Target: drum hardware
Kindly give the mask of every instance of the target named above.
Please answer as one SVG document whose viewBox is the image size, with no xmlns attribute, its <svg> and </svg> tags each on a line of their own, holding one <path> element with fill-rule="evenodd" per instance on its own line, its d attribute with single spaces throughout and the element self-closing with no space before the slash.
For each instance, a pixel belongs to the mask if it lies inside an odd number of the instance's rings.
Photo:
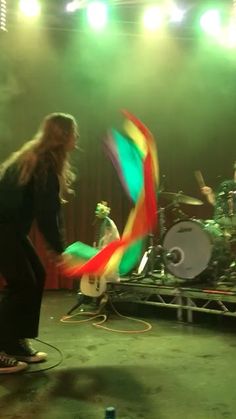
<svg viewBox="0 0 236 419">
<path fill-rule="evenodd" d="M 189 196 L 185 195 L 180 190 L 178 193 L 166 192 L 161 191 L 159 196 L 171 201 L 167 206 L 159 208 L 157 213 L 159 220 L 159 239 L 157 245 L 154 244 L 154 235 L 150 233 L 148 237 L 149 239 L 148 247 L 143 256 L 136 272 L 132 273 L 131 280 L 146 278 L 147 275 L 154 280 L 160 279 L 164 282 L 169 272 L 166 264 L 166 260 L 172 260 L 175 264 L 181 257 L 180 250 L 176 249 L 171 252 L 163 250 L 163 240 L 167 232 L 165 215 L 165 211 L 171 209 L 172 212 L 177 213 L 178 220 L 188 219 L 188 215 L 180 209 L 180 204 L 197 205 L 202 205 L 202 201 L 196 199 Z M 155 269 L 157 265 L 159 269 Z"/>
<path fill-rule="evenodd" d="M 158 217 L 159 221 L 159 241 L 155 246 L 154 241 L 154 234 L 148 234 L 148 247 L 143 256 L 138 267 L 137 271 L 132 273 L 131 277 L 131 281 L 137 279 L 142 279 L 147 276 L 154 280 L 159 279 L 163 280 L 166 276 L 167 272 L 164 262 L 161 243 L 166 232 L 166 228 L 165 211 L 167 208 L 172 206 L 174 204 L 170 203 L 167 207 L 160 207 L 157 212 Z M 155 269 L 157 264 L 158 270 Z"/>
<path fill-rule="evenodd" d="M 181 256 L 181 251 L 178 249 L 173 249 L 171 252 L 167 251 L 166 253 L 164 250 L 164 256 L 166 259 L 166 260 L 171 262 L 175 264 L 178 264 L 181 260 L 182 254 Z"/>
<path fill-rule="evenodd" d="M 221 268 L 220 264 L 218 260 L 214 260 L 212 263 L 212 265 L 209 269 L 208 275 L 211 281 L 217 283 L 219 282 L 219 278 L 221 277 L 223 271 L 224 273 L 226 268 L 222 269 Z"/>
<path fill-rule="evenodd" d="M 196 219 L 189 219 L 188 215 L 180 209 L 180 204 L 195 205 L 202 205 L 203 202 L 186 194 L 185 196 L 181 190 L 177 193 L 160 191 L 159 196 L 169 201 L 168 205 L 159 209 L 158 213 L 159 217 L 159 237 L 157 245 L 154 245 L 154 235 L 149 236 L 149 246 L 141 261 L 138 272 L 143 278 L 148 274 L 153 280 L 167 278 L 168 273 L 179 279 L 198 281 L 205 279 L 215 282 L 222 280 L 236 281 L 236 255 L 233 255 L 232 249 L 235 245 L 236 229 L 236 216 L 231 200 L 228 204 L 229 211 L 227 216 L 222 212 L 217 219 L 204 221 Z M 169 209 L 176 215 L 174 223 L 169 229 L 166 228 L 165 211 Z M 236 191 L 232 191 L 229 197 L 234 199 Z M 155 270 L 157 262 L 161 269 Z M 155 275 L 158 271 L 160 275 Z"/>
<path fill-rule="evenodd" d="M 236 263 L 234 262 L 232 262 L 228 268 L 224 270 L 223 274 L 220 277 L 220 282 L 218 282 L 219 286 L 221 284 L 231 284 L 231 285 L 236 283 Z"/>
<path fill-rule="evenodd" d="M 236 235 L 234 230 L 227 228 L 228 229 L 222 228 L 223 232 L 227 242 L 230 248 L 230 261 L 229 265 L 225 268 L 223 273 L 220 278 L 220 283 L 225 284 L 229 283 L 230 284 L 236 284 Z"/>
<path fill-rule="evenodd" d="M 231 260 L 229 244 L 226 240 L 219 226 L 213 220 L 205 222 L 198 220 L 183 220 L 175 223 L 167 232 L 164 237 L 162 245 L 164 249 L 163 255 L 165 264 L 168 271 L 176 277 L 182 279 L 191 280 L 199 280 L 204 274 L 209 280 L 217 281 L 222 273 L 229 267 Z"/>
<path fill-rule="evenodd" d="M 157 214 L 159 218 L 159 229 L 160 241 L 162 240 L 165 234 L 167 229 L 166 226 L 165 210 L 172 205 L 168 205 L 166 208 L 162 207 L 159 208 L 157 212 Z"/>
<path fill-rule="evenodd" d="M 167 230 L 166 225 L 165 211 L 170 208 L 174 205 L 177 205 L 172 202 L 165 207 L 159 207 L 157 214 L 159 217 L 159 238 L 158 242 L 156 246 L 152 242 L 152 250 L 150 268 L 148 271 L 149 275 L 154 281 L 158 279 L 164 284 L 167 277 L 168 273 L 166 266 L 164 262 L 164 249 L 162 245 L 163 239 L 165 235 Z M 157 264 L 158 269 L 155 269 Z"/>
<path fill-rule="evenodd" d="M 233 191 L 230 191 L 228 194 L 227 200 L 228 206 L 229 217 L 232 217 L 234 214 L 234 208 L 233 195 Z"/>
<path fill-rule="evenodd" d="M 218 215 L 218 216 L 216 219 L 216 221 L 220 227 L 225 236 L 229 238 L 233 237 L 236 233 L 236 214 L 234 214 L 231 216 L 225 216 L 223 213 L 222 215 Z"/>
<path fill-rule="evenodd" d="M 133 272 L 130 280 L 142 279 L 146 277 L 148 273 L 149 274 L 154 272 L 155 261 L 156 257 L 156 249 L 154 245 L 154 235 L 149 233 L 148 238 L 148 247 L 144 254 L 143 255 L 136 272 Z"/>
<path fill-rule="evenodd" d="M 176 222 L 183 219 L 188 219 L 189 217 L 186 213 L 181 210 L 180 205 L 179 203 L 173 202 L 173 209 L 172 207 L 171 211 L 174 215 L 174 222 Z"/>
<path fill-rule="evenodd" d="M 220 204 L 216 209 L 216 218 L 222 229 L 226 230 L 230 233 L 233 234 L 236 230 L 236 191 L 234 190 L 224 190 L 217 195 L 222 198 L 221 199 Z"/>
</svg>

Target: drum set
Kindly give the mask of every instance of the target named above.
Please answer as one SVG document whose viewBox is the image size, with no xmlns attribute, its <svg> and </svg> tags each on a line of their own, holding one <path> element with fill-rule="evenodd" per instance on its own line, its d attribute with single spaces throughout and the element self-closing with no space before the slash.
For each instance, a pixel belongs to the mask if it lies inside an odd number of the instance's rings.
<svg viewBox="0 0 236 419">
<path fill-rule="evenodd" d="M 149 258 L 152 258 L 151 263 L 151 276 L 157 265 L 157 270 L 161 271 L 164 278 L 168 273 L 177 278 L 187 280 L 202 281 L 209 280 L 215 282 L 219 282 L 223 281 L 228 282 L 236 281 L 236 213 L 229 216 L 223 215 L 221 219 L 213 220 L 204 220 L 193 218 L 189 218 L 181 209 L 181 204 L 192 205 L 203 205 L 202 201 L 192 197 L 185 195 L 181 192 L 177 193 L 169 192 L 160 192 L 160 197 L 169 202 L 166 207 L 159 209 L 159 240 L 158 244 L 154 246 L 152 242 L 148 250 Z M 168 229 L 166 226 L 166 215 L 167 209 L 171 210 L 175 217 L 173 224 Z"/>
</svg>

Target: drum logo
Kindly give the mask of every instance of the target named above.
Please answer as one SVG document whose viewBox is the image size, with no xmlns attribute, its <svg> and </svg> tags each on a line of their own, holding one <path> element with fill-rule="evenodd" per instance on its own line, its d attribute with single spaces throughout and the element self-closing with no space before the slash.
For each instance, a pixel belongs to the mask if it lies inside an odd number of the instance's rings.
<svg viewBox="0 0 236 419">
<path fill-rule="evenodd" d="M 192 228 L 190 227 L 183 227 L 179 228 L 177 232 L 180 233 L 191 232 L 192 230 Z"/>
</svg>

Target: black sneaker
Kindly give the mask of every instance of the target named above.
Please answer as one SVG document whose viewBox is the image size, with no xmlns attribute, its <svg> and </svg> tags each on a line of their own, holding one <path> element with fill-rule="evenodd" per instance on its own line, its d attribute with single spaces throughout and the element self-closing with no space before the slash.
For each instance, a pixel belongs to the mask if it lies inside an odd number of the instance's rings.
<svg viewBox="0 0 236 419">
<path fill-rule="evenodd" d="M 7 354 L 14 357 L 16 360 L 23 361 L 29 363 L 36 363 L 44 361 L 47 359 L 47 353 L 43 352 L 40 352 L 34 349 L 31 343 L 28 339 L 19 339 L 19 340 L 11 344 L 7 344 L 5 348 L 4 349 Z"/>
<path fill-rule="evenodd" d="M 0 374 L 5 374 L 16 373 L 25 369 L 29 366 L 28 365 L 27 363 L 18 361 L 18 360 L 11 356 L 7 355 L 3 352 L 0 352 Z"/>
</svg>

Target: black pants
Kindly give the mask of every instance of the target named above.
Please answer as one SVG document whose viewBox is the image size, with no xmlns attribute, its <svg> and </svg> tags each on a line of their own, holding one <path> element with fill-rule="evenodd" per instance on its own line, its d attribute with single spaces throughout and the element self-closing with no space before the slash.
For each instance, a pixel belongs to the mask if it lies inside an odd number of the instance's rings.
<svg viewBox="0 0 236 419">
<path fill-rule="evenodd" d="M 9 341 L 13 341 L 19 338 L 32 338 L 37 337 L 39 321 L 41 302 L 45 279 L 45 270 L 29 239 L 21 235 L 12 225 L 0 224 L 0 272 L 4 278 L 7 285 L 3 293 L 3 296 L 0 302 L 0 342 Z"/>
</svg>

